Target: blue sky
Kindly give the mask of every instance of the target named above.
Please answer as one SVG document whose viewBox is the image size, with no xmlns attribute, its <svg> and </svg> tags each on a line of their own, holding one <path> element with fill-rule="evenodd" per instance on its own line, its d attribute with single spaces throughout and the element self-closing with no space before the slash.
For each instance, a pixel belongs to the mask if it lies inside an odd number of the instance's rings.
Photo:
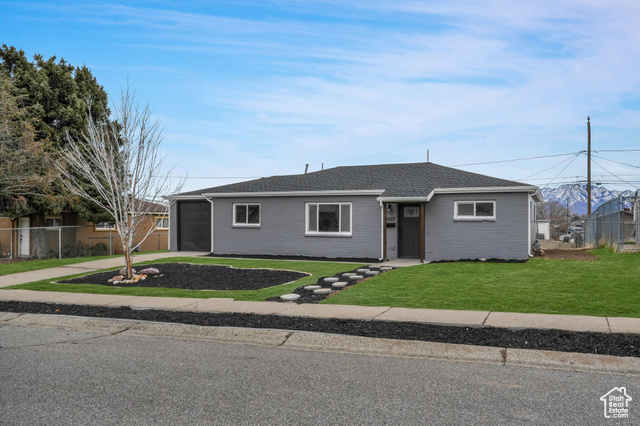
<svg viewBox="0 0 640 426">
<path fill-rule="evenodd" d="M 594 160 L 592 178 L 610 188 L 634 189 L 640 186 L 640 1 L 392 1 L 190 1 L 0 1 L 0 42 L 23 49 L 30 58 L 34 53 L 62 57 L 73 65 L 87 65 L 114 100 L 129 81 L 140 102 L 149 104 L 163 124 L 166 162 L 177 165 L 172 174 L 188 176 L 185 190 L 214 186 L 253 177 L 302 173 L 307 162 L 311 171 L 335 166 L 426 161 L 428 149 L 431 162 L 547 187 L 586 179 L 586 157 L 576 153 L 587 148 L 586 118 L 591 115 Z M 530 157 L 547 157 L 524 161 L 491 162 Z"/>
</svg>

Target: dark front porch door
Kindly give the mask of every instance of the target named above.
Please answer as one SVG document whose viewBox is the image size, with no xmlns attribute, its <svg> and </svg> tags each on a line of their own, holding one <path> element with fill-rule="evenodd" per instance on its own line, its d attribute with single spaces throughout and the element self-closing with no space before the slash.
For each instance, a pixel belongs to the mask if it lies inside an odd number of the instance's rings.
<svg viewBox="0 0 640 426">
<path fill-rule="evenodd" d="M 399 205 L 398 224 L 398 256 L 406 258 L 418 258 L 420 255 L 420 209 L 419 205 Z"/>
</svg>

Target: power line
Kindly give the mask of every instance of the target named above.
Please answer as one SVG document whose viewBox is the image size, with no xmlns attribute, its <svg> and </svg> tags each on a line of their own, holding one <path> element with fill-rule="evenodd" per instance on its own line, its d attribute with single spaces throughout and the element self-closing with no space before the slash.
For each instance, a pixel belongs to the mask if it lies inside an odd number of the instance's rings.
<svg viewBox="0 0 640 426">
<path fill-rule="evenodd" d="M 579 157 L 580 153 L 576 153 L 571 161 L 560 171 L 557 176 L 545 185 L 547 187 L 567 168 L 573 163 L 573 161 Z"/>
<path fill-rule="evenodd" d="M 493 164 L 500 163 L 520 161 L 547 158 L 563 156 L 572 155 L 576 155 L 579 153 L 567 153 L 563 154 L 558 154 L 552 155 L 521 158 L 484 162 L 476 163 L 463 164 L 453 165 L 449 167 L 459 167 L 479 165 Z"/>
<path fill-rule="evenodd" d="M 608 159 L 605 158 L 600 156 L 595 156 L 594 154 L 594 157 L 599 158 L 603 160 L 615 163 L 626 166 L 640 169 L 640 166 L 633 165 Z"/>
<path fill-rule="evenodd" d="M 571 158 L 568 158 L 561 161 L 561 162 L 550 167 L 541 171 L 535 173 L 531 175 L 518 179 L 516 180 L 521 181 L 526 180 L 532 177 L 549 170 L 554 168 L 558 166 L 567 161 L 571 160 Z"/>
<path fill-rule="evenodd" d="M 623 179 L 611 172 L 600 164 L 594 160 L 592 159 L 593 162 L 604 170 L 608 173 L 610 174 L 621 181 L 622 182 L 627 183 L 627 184 L 632 186 L 637 189 L 638 187 L 631 183 Z"/>
</svg>

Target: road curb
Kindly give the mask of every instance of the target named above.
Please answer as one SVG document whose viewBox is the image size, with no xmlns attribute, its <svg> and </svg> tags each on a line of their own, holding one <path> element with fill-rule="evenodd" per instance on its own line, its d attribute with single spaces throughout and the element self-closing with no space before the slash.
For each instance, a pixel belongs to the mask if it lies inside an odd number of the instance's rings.
<svg viewBox="0 0 640 426">
<path fill-rule="evenodd" d="M 227 327 L 216 327 L 100 318 L 4 313 L 0 312 L 0 323 L 19 326 L 35 326 L 88 332 L 148 337 L 167 338 L 223 343 L 243 344 L 299 350 L 395 357 L 539 368 L 593 373 L 622 374 L 640 376 L 640 358 L 561 352 L 503 348 L 444 343 L 376 338 L 309 332 Z"/>
</svg>

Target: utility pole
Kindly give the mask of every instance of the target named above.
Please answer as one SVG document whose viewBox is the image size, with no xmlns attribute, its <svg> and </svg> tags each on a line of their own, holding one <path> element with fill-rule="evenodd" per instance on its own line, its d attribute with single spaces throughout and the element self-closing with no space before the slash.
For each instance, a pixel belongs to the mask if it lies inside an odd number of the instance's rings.
<svg viewBox="0 0 640 426">
<path fill-rule="evenodd" d="M 591 189 L 591 133 L 590 118 L 589 115 L 587 120 L 588 140 L 588 144 L 587 155 L 588 159 L 587 170 L 587 188 L 588 210 L 588 214 L 589 216 L 592 212 Z"/>
<path fill-rule="evenodd" d="M 567 209 L 566 207 L 567 225 L 566 232 L 569 233 L 569 215 L 570 217 L 569 208 L 569 204 L 570 198 L 568 197 L 566 201 Z"/>
</svg>

